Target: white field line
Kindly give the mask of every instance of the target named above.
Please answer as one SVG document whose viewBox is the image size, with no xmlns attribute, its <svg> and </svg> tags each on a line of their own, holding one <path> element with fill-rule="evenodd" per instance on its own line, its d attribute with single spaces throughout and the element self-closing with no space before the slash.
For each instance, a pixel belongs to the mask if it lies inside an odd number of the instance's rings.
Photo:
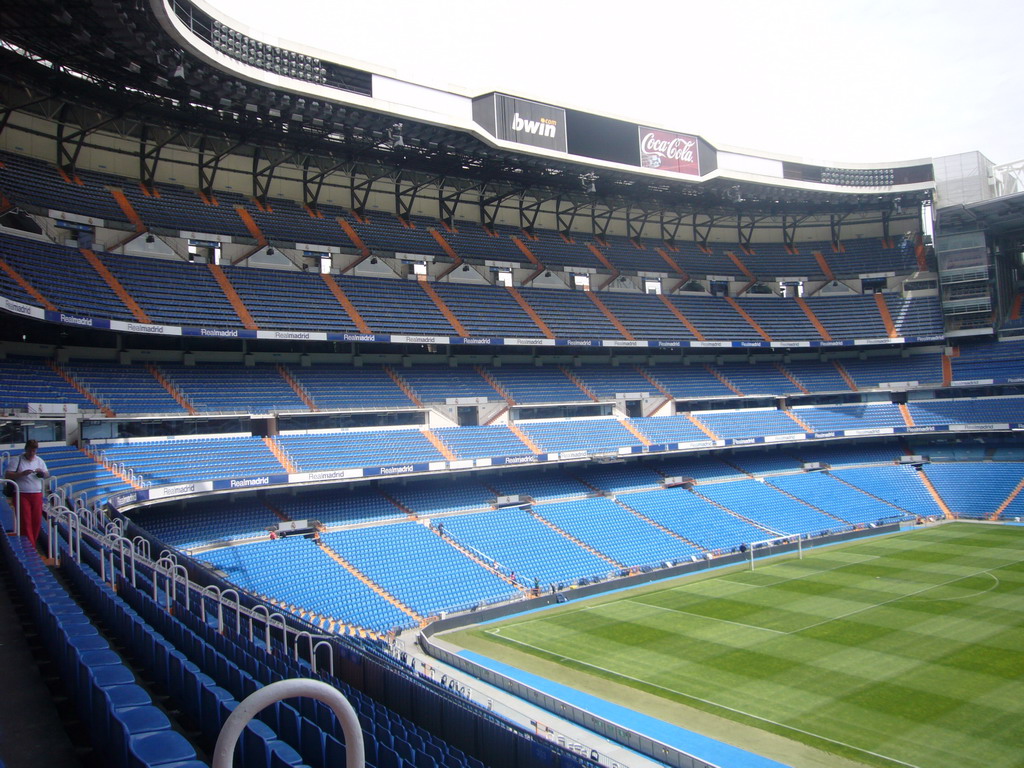
<svg viewBox="0 0 1024 768">
<path fill-rule="evenodd" d="M 676 613 L 702 619 L 719 622 L 750 629 L 785 635 L 791 634 L 789 632 L 753 625 L 715 617 L 711 617 L 678 609 L 653 604 L 629 598 L 625 598 L 622 602 L 629 602 L 660 610 Z"/>
<path fill-rule="evenodd" d="M 911 768 L 919 768 L 912 764 L 814 733 L 680 691 L 543 648 L 502 634 L 504 640 L 587 667 L 713 706 L 778 727 L 818 739 Z M 795 630 L 786 632 L 687 612 L 626 598 L 630 602 L 636 602 L 647 607 L 655 608 L 772 633 L 789 635 L 819 626 L 907 598 L 911 598 L 936 588 L 987 573 L 999 584 L 999 579 L 991 572 L 1018 563 L 1012 562 L 954 578 L 942 583 L 930 585 L 911 593 L 878 603 Z M 804 577 L 839 569 L 848 565 L 856 565 L 882 556 L 876 555 L 851 563 L 844 563 L 831 568 L 803 575 Z M 768 585 L 745 585 L 753 589 L 759 589 L 765 586 L 772 586 L 801 578 L 795 577 Z M 509 628 L 541 620 L 541 616 L 505 626 Z M 485 631 L 489 634 L 499 635 L 501 627 Z M 602 609 L 603 605 L 583 607 L 579 610 Z M 962 598 L 939 598 L 943 600 Z"/>
<path fill-rule="evenodd" d="M 987 574 L 996 580 L 998 585 L 998 578 L 991 572 L 1016 563 L 1007 563 L 1007 564 L 988 569 L 981 570 L 967 575 L 959 576 L 937 584 L 929 585 L 913 592 L 895 597 L 889 600 L 874 604 L 837 616 L 832 617 L 793 631 L 789 634 L 801 632 L 835 621 L 841 620 L 860 613 L 905 599 L 914 597 L 928 591 L 976 576 Z"/>
<path fill-rule="evenodd" d="M 798 728 L 775 721 L 709 700 L 619 672 L 539 647 L 526 642 L 503 636 L 505 640 L 557 657 L 562 660 L 571 662 L 654 688 L 731 712 L 786 730 L 798 733 L 868 755 L 890 761 L 908 768 L 918 768 L 918 766 L 884 755 Z"/>
<path fill-rule="evenodd" d="M 759 589 L 766 586 L 773 586 L 842 568 L 851 565 L 856 565 L 884 556 L 882 555 L 869 555 L 860 560 L 838 564 L 832 567 L 780 580 L 768 585 L 752 585 L 744 582 L 731 579 L 726 575 L 721 576 L 718 580 L 741 585 L 748 589 Z M 674 610 L 680 613 L 718 621 L 727 621 L 722 619 L 716 619 L 698 614 L 690 614 L 686 612 L 646 603 L 637 598 L 624 598 L 620 601 L 628 601 L 666 610 Z M 504 626 L 508 628 L 520 626 L 539 621 L 546 621 L 546 617 L 539 615 L 513 622 L 505 622 Z M 583 605 L 574 610 L 583 611 L 599 610 L 612 603 L 607 601 L 599 604 Z M 753 629 L 763 629 L 770 632 L 780 632 L 760 627 L 734 622 L 729 622 Z M 762 571 L 768 568 L 785 565 L 785 562 L 776 562 L 761 567 Z M 684 583 L 676 587 L 669 587 L 664 591 L 673 591 L 677 589 L 685 589 L 688 585 Z M 486 630 L 492 634 L 498 634 L 498 630 Z M 713 595 L 707 599 L 716 599 Z"/>
</svg>

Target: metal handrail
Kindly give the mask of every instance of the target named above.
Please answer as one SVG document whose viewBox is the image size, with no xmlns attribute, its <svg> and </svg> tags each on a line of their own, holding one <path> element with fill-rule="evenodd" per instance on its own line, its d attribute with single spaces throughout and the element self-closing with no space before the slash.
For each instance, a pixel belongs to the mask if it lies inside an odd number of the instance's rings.
<svg viewBox="0 0 1024 768">
<path fill-rule="evenodd" d="M 320 681 L 306 678 L 277 681 L 255 691 L 238 704 L 224 723 L 213 751 L 212 768 L 233 768 L 234 749 L 245 727 L 259 712 L 275 703 L 289 698 L 306 697 L 315 699 L 329 706 L 341 724 L 346 748 L 346 768 L 365 768 L 365 754 L 362 730 L 355 711 L 348 699 L 336 689 Z"/>
<path fill-rule="evenodd" d="M 20 521 L 20 486 L 13 480 L 4 477 L 1 478 L 4 485 L 11 484 L 14 486 L 14 496 L 10 497 L 13 502 L 12 510 L 13 528 L 13 532 L 15 536 L 21 536 Z"/>
<path fill-rule="evenodd" d="M 279 628 L 282 630 L 282 642 L 284 647 L 285 655 L 287 656 L 287 642 L 288 631 L 287 620 L 285 616 L 276 612 L 269 615 L 265 624 L 265 637 L 266 651 L 269 655 L 273 655 L 271 640 L 271 630 L 275 619 L 280 619 L 280 624 Z"/>
<path fill-rule="evenodd" d="M 149 556 L 149 541 L 139 535 L 131 540 L 115 532 L 122 530 L 122 524 L 111 525 L 100 509 L 87 507 L 73 510 L 60 506 L 47 509 L 54 554 L 58 553 L 58 523 L 66 522 L 71 556 L 81 562 L 81 534 L 86 533 L 98 549 L 102 579 L 116 585 L 118 569 L 136 587 L 136 575 L 140 568 L 149 568 L 152 573 L 153 600 L 158 602 L 160 586 L 165 588 L 165 609 L 171 613 L 178 598 L 179 582 L 184 590 L 184 609 L 191 612 L 191 592 L 195 590 L 200 602 L 197 612 L 205 622 L 207 615 L 207 597 L 217 602 L 217 628 L 222 634 L 225 630 L 224 607 L 235 610 L 235 633 L 240 636 L 243 618 L 248 618 L 250 640 L 254 632 L 254 619 L 264 623 L 264 636 L 268 653 L 272 653 L 270 641 L 274 627 L 281 631 L 285 655 L 299 655 L 299 636 L 304 635 L 309 639 L 311 664 L 316 669 L 315 655 L 323 644 L 331 648 L 330 635 L 318 635 L 289 626 L 287 615 L 275 612 L 261 603 L 249 608 L 243 606 L 238 591 L 232 588 L 221 590 L 215 585 L 202 586 L 190 580 L 186 566 L 177 562 L 177 553 L 165 548 L 155 562 Z M 293 649 L 288 648 L 289 635 L 293 636 Z M 333 675 L 334 659 L 330 653 L 329 661 Z"/>
</svg>

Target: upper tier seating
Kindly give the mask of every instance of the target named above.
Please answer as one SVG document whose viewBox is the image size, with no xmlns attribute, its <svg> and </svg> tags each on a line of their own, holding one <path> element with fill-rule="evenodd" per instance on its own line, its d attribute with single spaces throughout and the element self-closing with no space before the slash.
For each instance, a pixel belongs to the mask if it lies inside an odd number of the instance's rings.
<svg viewBox="0 0 1024 768">
<path fill-rule="evenodd" d="M 336 332 L 358 333 L 358 328 L 321 277 L 313 274 L 238 267 L 224 267 L 225 274 L 257 326 L 262 329 L 296 329 L 312 331 L 323 331 L 329 329 Z"/>
<path fill-rule="evenodd" d="M 77 175 L 81 184 L 66 179 L 55 166 L 24 156 L 8 152 L 0 152 L 0 190 L 12 203 L 36 206 L 42 209 L 62 211 L 109 221 L 127 223 L 125 215 L 113 197 L 106 189 L 110 186 L 120 186 L 127 181 L 125 178 L 103 173 L 81 170 Z"/>
<path fill-rule="evenodd" d="M 574 239 L 569 243 L 561 234 L 544 230 L 535 230 L 531 239 L 521 238 L 530 250 L 549 268 L 563 268 L 582 267 L 592 269 L 608 269 L 601 260 L 588 248 L 588 244 L 583 239 Z M 630 270 L 644 269 L 637 262 L 631 262 Z"/>
<path fill-rule="evenodd" d="M 995 379 L 1024 378 L 1024 345 L 1012 342 L 1005 343 L 970 345 L 957 348 L 956 355 L 951 360 L 953 381 L 969 381 Z"/>
<path fill-rule="evenodd" d="M 435 514 L 474 510 L 491 509 L 496 493 L 481 483 L 468 481 L 455 484 L 447 480 L 426 479 L 407 485 L 390 487 L 385 490 L 388 498 L 398 502 L 405 509 L 421 517 L 428 517 Z"/>
<path fill-rule="evenodd" d="M 728 358 L 719 364 L 689 364 L 674 362 L 640 365 L 583 364 L 574 366 L 516 364 L 454 367 L 427 363 L 398 367 L 367 364 L 252 365 L 198 361 L 194 363 L 122 363 L 69 359 L 55 369 L 38 358 L 13 357 L 0 361 L 6 407 L 25 409 L 27 403 L 72 403 L 84 411 L 107 407 L 119 415 L 150 413 L 180 414 L 188 408 L 199 414 L 352 409 L 390 409 L 449 403 L 461 397 L 466 402 L 499 402 L 509 397 L 514 404 L 586 403 L 599 400 L 670 397 L 679 400 L 715 399 L 730 400 L 740 396 L 793 396 L 806 393 L 851 391 L 840 370 L 858 390 L 910 385 L 934 386 L 941 385 L 942 357 L 932 353 L 899 357 L 885 356 L 863 360 L 848 357 L 839 364 L 819 361 L 767 362 L 730 362 Z M 910 408 L 922 408 L 926 401 L 912 399 Z M 972 418 L 966 421 L 979 424 L 986 419 Z"/>
<path fill-rule="evenodd" d="M 833 252 L 830 244 L 825 244 L 819 249 L 837 277 L 854 277 L 865 274 L 893 272 L 897 274 L 909 274 L 918 270 L 917 261 L 912 249 L 890 248 L 883 248 L 880 240 L 872 238 L 843 241 L 841 252 Z M 805 247 L 801 244 L 801 251 Z"/>
<path fill-rule="evenodd" d="M 573 469 L 573 474 L 583 482 L 590 486 L 606 492 L 617 492 L 656 488 L 661 487 L 663 476 L 653 468 L 633 463 L 627 463 L 619 465 L 610 465 L 592 464 Z"/>
<path fill-rule="evenodd" d="M 354 408 L 392 408 L 411 407 L 415 404 L 381 365 L 368 365 L 357 367 L 349 365 L 319 364 L 311 367 L 288 366 L 288 371 L 312 400 L 319 410 Z"/>
<path fill-rule="evenodd" d="M 579 379 L 588 390 L 600 398 L 613 398 L 622 394 L 642 394 L 646 396 L 657 396 L 658 390 L 644 374 L 643 370 L 635 366 L 586 365 L 567 369 Z"/>
<path fill-rule="evenodd" d="M 937 385 L 942 383 L 941 354 L 922 354 L 900 358 L 892 356 L 884 356 L 872 357 L 865 360 L 853 359 L 842 361 L 842 366 L 854 381 L 859 389 L 877 387 L 889 382 L 914 382 Z"/>
<path fill-rule="evenodd" d="M 526 311 L 506 288 L 442 282 L 427 287 L 414 280 L 314 274 L 300 271 L 238 266 L 215 267 L 172 260 L 97 252 L 98 268 L 75 248 L 4 234 L 0 236 L 0 257 L 35 290 L 35 295 L 6 271 L 0 273 L 0 290 L 9 297 L 29 305 L 50 305 L 65 313 L 137 322 L 236 329 L 254 325 L 257 329 L 357 333 L 362 329 L 381 334 L 538 338 L 548 333 L 563 339 L 749 341 L 819 341 L 823 338 L 794 300 L 775 297 L 763 298 L 739 297 L 734 308 L 729 299 L 696 293 L 681 293 L 668 296 L 526 287 L 517 290 L 534 315 Z M 833 340 L 887 337 L 887 333 L 874 298 L 868 295 L 810 298 L 806 300 Z M 898 333 L 913 335 L 941 334 L 942 320 L 935 298 L 908 299 L 887 295 Z M 98 270 L 108 271 L 128 295 L 124 302 Z M 339 287 L 359 318 L 350 313 L 335 291 Z M 222 270 L 228 289 L 218 283 L 217 270 Z M 128 307 L 125 301 L 135 301 L 141 314 Z"/>
<path fill-rule="evenodd" d="M 798 433 L 805 431 L 783 411 L 775 409 L 743 409 L 735 411 L 698 412 L 695 416 L 720 438 L 742 438 L 747 437 Z"/>
<path fill-rule="evenodd" d="M 640 445 L 636 436 L 615 419 L 596 418 L 583 421 L 528 422 L 520 423 L 519 427 L 536 444 L 545 452 L 556 452 L 584 450 L 591 454 L 615 451 L 621 446 Z"/>
<path fill-rule="evenodd" d="M 654 444 L 663 444 L 679 442 L 686 442 L 705 441 L 709 439 L 707 434 L 684 414 L 679 414 L 672 416 L 643 419 L 632 419 L 631 423 Z"/>
<path fill-rule="evenodd" d="M 746 312 L 757 325 L 767 333 L 773 341 L 806 340 L 820 340 L 821 336 L 802 309 L 793 299 L 770 297 L 743 296 L 736 299 L 737 304 Z"/>
<path fill-rule="evenodd" d="M 508 457 L 530 455 L 531 451 L 508 427 L 501 425 L 493 426 L 470 426 L 439 428 L 433 430 L 434 434 L 460 459 L 469 459 L 508 456 Z"/>
<path fill-rule="evenodd" d="M 234 364 L 205 364 L 200 367 L 167 363 L 161 363 L 159 369 L 196 409 L 205 413 L 222 412 L 262 413 L 279 410 L 292 411 L 304 411 L 308 409 L 300 397 L 280 373 L 276 366 L 263 364 L 250 366 Z"/>
<path fill-rule="evenodd" d="M 524 287 L 518 291 L 543 320 L 556 337 L 571 339 L 620 339 L 624 337 L 615 326 L 587 296 L 584 291 L 569 291 Z"/>
<path fill-rule="evenodd" d="M 798 253 L 790 253 L 782 243 L 757 243 L 752 246 L 753 253 L 746 253 L 738 246 L 728 248 L 759 280 L 774 277 L 802 277 L 811 279 L 823 277 L 822 270 L 813 254 L 815 250 L 820 250 L 820 244 L 801 243 Z"/>
<path fill-rule="evenodd" d="M 82 410 L 94 410 L 96 405 L 61 376 L 48 364 L 39 358 L 17 357 L 7 357 L 0 362 L 0 407 L 12 409 L 25 409 L 28 403 L 68 404 L 76 406 Z"/>
<path fill-rule="evenodd" d="M 76 380 L 116 414 L 168 413 L 183 412 L 182 407 L 149 370 L 142 366 L 75 360 L 66 366 L 73 371 Z"/>
<path fill-rule="evenodd" d="M 599 238 L 579 233 L 561 234 L 543 229 L 529 234 L 516 227 L 497 225 L 489 232 L 473 221 L 456 221 L 451 229 L 434 220 L 415 215 L 404 223 L 394 214 L 371 212 L 358 216 L 337 206 L 322 203 L 318 212 L 307 211 L 296 201 L 271 197 L 263 206 L 238 193 L 220 189 L 206 202 L 197 192 L 174 183 L 160 182 L 153 194 L 140 188 L 139 181 L 94 171 L 78 170 L 76 183 L 66 182 L 51 164 L 4 151 L 0 155 L 0 192 L 17 204 L 64 211 L 100 219 L 127 228 L 132 225 L 110 190 L 122 192 L 145 228 L 177 234 L 181 230 L 229 236 L 241 243 L 256 240 L 245 219 L 251 219 L 264 239 L 284 247 L 319 244 L 352 249 L 355 245 L 339 222 L 341 218 L 373 253 L 421 255 L 444 259 L 450 258 L 448 249 L 436 240 L 438 235 L 462 259 L 480 261 L 488 259 L 526 265 L 531 262 L 515 240 L 527 247 L 538 261 L 550 268 L 581 267 L 609 272 L 608 266 L 625 273 L 645 272 L 702 277 L 710 275 L 742 278 L 747 275 L 728 254 L 734 254 L 748 271 L 760 279 L 779 277 L 821 278 L 824 273 L 814 254 L 820 253 L 837 278 L 873 273 L 911 274 L 919 268 L 913 249 L 885 248 L 877 237 L 844 241 L 837 252 L 829 242 L 800 243 L 792 254 L 780 243 L 751 243 L 752 253 L 746 253 L 738 243 L 712 243 L 705 250 L 693 242 L 632 239 L 610 234 Z"/>
<path fill-rule="evenodd" d="M 39 448 L 39 454 L 47 464 L 49 470 L 61 488 L 68 496 L 67 503 L 72 504 L 75 497 L 80 497 L 84 500 L 101 499 L 133 488 L 123 477 L 115 474 L 79 449 L 69 446 L 44 446 Z"/>
<path fill-rule="evenodd" d="M 833 340 L 856 338 L 867 338 L 878 339 L 887 338 L 888 333 L 873 297 L 865 295 L 842 295 L 829 297 L 813 296 L 805 299 L 806 303 Z"/>
<path fill-rule="evenodd" d="M 488 382 L 475 370 L 465 366 L 454 368 L 450 366 L 434 365 L 420 365 L 412 367 L 396 369 L 396 373 L 411 389 L 422 403 L 444 403 L 450 398 L 484 398 L 492 401 L 501 400 L 500 396 Z"/>
<path fill-rule="evenodd" d="M 330 432 L 307 435 L 281 435 L 276 439 L 298 471 L 306 472 L 349 467 L 368 467 L 398 464 L 443 461 L 444 457 L 432 443 L 419 430 L 412 429 L 366 431 L 356 430 L 334 433 Z"/>
<path fill-rule="evenodd" d="M 450 282 L 433 284 L 435 291 L 459 320 L 470 337 L 538 338 L 544 335 L 536 323 L 519 305 L 508 290 L 500 287 L 468 285 Z"/>
<path fill-rule="evenodd" d="M 843 406 L 798 406 L 793 409 L 793 413 L 816 432 L 855 429 L 906 426 L 906 423 L 896 405 L 888 403 L 878 404 L 855 404 Z"/>
<path fill-rule="evenodd" d="M 207 265 L 157 259 L 145 259 L 109 253 L 98 254 L 105 265 L 127 291 L 139 304 L 151 322 L 184 325 L 201 324 L 212 327 L 237 327 L 240 322 L 238 315 L 227 298 Z M 182 299 L 187 292 L 187 300 Z"/>
<path fill-rule="evenodd" d="M 503 365 L 499 367 L 491 367 L 487 369 L 491 377 L 518 403 L 589 402 L 590 398 L 580 387 L 569 378 L 561 367 L 547 366 L 540 367 L 524 365 Z"/>
<path fill-rule="evenodd" d="M 107 318 L 135 322 L 135 316 L 76 248 L 37 241 L 0 233 L 0 258 L 12 268 L 51 304 L 61 311 L 98 318 Z M 39 306 L 40 302 L 32 295 L 25 292 L 20 284 L 12 279 L 5 270 L 0 275 L 0 288 L 10 296 L 30 305 Z"/>
<path fill-rule="evenodd" d="M 719 373 L 733 386 L 745 395 L 777 395 L 796 394 L 801 392 L 800 384 L 784 374 L 784 370 L 771 364 L 728 363 L 714 366 L 714 370 Z"/>
<path fill-rule="evenodd" d="M 171 438 L 159 440 L 144 440 L 127 443 L 109 443 L 102 445 L 102 456 L 115 464 L 122 464 L 132 469 L 149 483 L 160 485 L 219 478 L 231 478 L 283 473 L 284 469 L 261 438 L 240 437 L 227 437 Z"/>
<path fill-rule="evenodd" d="M 1024 397 L 1006 397 L 1002 398 L 968 399 L 958 400 L 921 400 L 908 402 L 908 409 L 915 425 L 947 424 L 954 423 L 1024 423 Z"/>
<path fill-rule="evenodd" d="M 680 399 L 713 398 L 729 398 L 738 396 L 736 391 L 731 389 L 715 375 L 715 369 L 701 364 L 690 364 L 683 363 L 660 363 L 647 369 L 654 380 L 674 397 Z"/>
<path fill-rule="evenodd" d="M 827 361 L 794 360 L 782 364 L 782 368 L 789 374 L 803 387 L 811 392 L 847 392 L 851 391 L 848 383 L 834 362 Z"/>
</svg>

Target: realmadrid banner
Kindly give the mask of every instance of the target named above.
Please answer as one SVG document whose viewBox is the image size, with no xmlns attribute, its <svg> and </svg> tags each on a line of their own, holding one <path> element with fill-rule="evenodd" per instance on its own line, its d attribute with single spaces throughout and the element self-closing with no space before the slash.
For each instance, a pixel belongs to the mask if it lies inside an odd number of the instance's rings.
<svg viewBox="0 0 1024 768">
<path fill-rule="evenodd" d="M 638 127 L 641 167 L 690 175 L 700 175 L 700 168 L 697 137 L 640 126 Z"/>
<path fill-rule="evenodd" d="M 500 94 L 492 94 L 487 98 L 475 100 L 473 107 L 475 121 L 487 129 L 498 139 L 560 152 L 566 152 L 565 109 Z"/>
</svg>

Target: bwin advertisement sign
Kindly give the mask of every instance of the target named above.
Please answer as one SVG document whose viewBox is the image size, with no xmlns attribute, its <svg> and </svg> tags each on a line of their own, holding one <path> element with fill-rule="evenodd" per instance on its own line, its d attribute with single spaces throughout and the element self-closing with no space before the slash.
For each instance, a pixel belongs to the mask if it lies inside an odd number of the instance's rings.
<svg viewBox="0 0 1024 768">
<path fill-rule="evenodd" d="M 491 94 L 474 102 L 474 120 L 498 139 L 525 145 L 563 152 L 567 151 L 565 127 L 565 112 L 562 108 L 499 94 Z"/>
</svg>

